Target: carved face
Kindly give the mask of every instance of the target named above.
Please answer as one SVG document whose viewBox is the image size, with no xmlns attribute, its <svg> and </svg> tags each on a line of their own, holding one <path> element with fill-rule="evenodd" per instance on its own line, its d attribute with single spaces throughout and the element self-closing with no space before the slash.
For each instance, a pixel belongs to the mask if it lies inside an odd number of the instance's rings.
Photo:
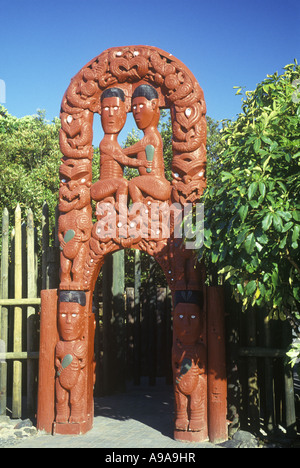
<svg viewBox="0 0 300 468">
<path fill-rule="evenodd" d="M 143 130 L 147 128 L 152 125 L 158 125 L 159 116 L 158 101 L 155 99 L 149 101 L 146 97 L 137 97 L 133 99 L 132 106 L 133 115 L 137 125 L 139 129 Z"/>
<path fill-rule="evenodd" d="M 92 177 L 91 170 L 82 164 L 75 165 L 74 166 L 64 164 L 60 167 L 60 173 L 59 210 L 62 212 L 68 212 L 74 209 L 81 209 L 90 204 L 90 189 Z"/>
<path fill-rule="evenodd" d="M 125 103 L 118 97 L 107 97 L 102 100 L 101 106 L 101 121 L 103 129 L 106 134 L 116 134 L 120 132 L 124 126 L 126 121 L 127 116 L 126 112 Z"/>
<path fill-rule="evenodd" d="M 175 307 L 173 319 L 173 324 L 174 330 L 176 335 L 183 344 L 192 344 L 196 343 L 200 336 L 201 331 L 200 314 L 200 307 L 195 304 L 184 303 L 180 303 Z"/>
<path fill-rule="evenodd" d="M 59 308 L 58 319 L 58 327 L 59 333 L 61 337 L 64 341 L 72 341 L 81 339 L 84 332 L 85 319 L 84 308 L 77 303 L 67 302 L 60 302 Z"/>
</svg>

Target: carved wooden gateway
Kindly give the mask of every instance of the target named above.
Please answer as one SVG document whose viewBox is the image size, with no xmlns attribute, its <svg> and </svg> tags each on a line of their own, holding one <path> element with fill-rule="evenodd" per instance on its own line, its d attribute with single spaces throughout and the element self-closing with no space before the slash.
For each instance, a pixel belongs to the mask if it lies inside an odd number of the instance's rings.
<svg viewBox="0 0 300 468">
<path fill-rule="evenodd" d="M 181 62 L 162 50 L 146 46 L 110 48 L 84 66 L 71 81 L 62 101 L 60 143 L 63 156 L 60 169 L 59 216 L 58 228 L 61 253 L 59 290 L 42 291 L 41 331 L 38 416 L 38 428 L 56 434 L 79 434 L 90 430 L 93 424 L 94 346 L 95 319 L 92 310 L 92 298 L 96 280 L 107 255 L 125 248 L 139 249 L 154 257 L 163 269 L 173 296 L 173 344 L 172 357 L 175 399 L 174 437 L 179 440 L 200 442 L 205 440 L 220 441 L 227 439 L 226 412 L 226 381 L 222 298 L 217 289 L 205 287 L 205 270 L 195 259 L 192 248 L 183 241 L 181 220 L 186 213 L 197 212 L 197 205 L 206 185 L 206 108 L 203 92 L 193 75 Z M 162 139 L 157 128 L 161 110 L 167 108 L 171 111 L 173 138 L 172 182 L 166 180 Z M 93 123 L 95 114 L 100 114 L 104 135 L 100 145 L 100 179 L 92 185 Z M 143 133 L 143 138 L 131 147 L 122 150 L 117 138 L 125 124 L 128 112 L 132 112 L 137 126 Z M 123 177 L 124 167 L 137 167 L 139 175 L 129 180 Z"/>
</svg>

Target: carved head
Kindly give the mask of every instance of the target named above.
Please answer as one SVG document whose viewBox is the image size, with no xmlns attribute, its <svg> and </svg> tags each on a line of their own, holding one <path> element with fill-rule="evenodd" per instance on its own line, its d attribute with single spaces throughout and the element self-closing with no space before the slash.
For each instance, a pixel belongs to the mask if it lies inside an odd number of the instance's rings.
<svg viewBox="0 0 300 468">
<path fill-rule="evenodd" d="M 82 339 L 84 332 L 86 315 L 86 311 L 85 304 L 86 306 L 85 293 L 82 291 L 62 291 L 60 294 L 60 300 L 58 316 L 58 329 L 61 339 L 65 341 L 73 341 Z"/>
<path fill-rule="evenodd" d="M 123 90 L 119 88 L 108 88 L 102 93 L 101 98 L 101 121 L 103 129 L 106 134 L 117 134 L 121 131 L 125 124 L 127 116 L 126 112 L 125 99 L 125 95 Z"/>
<path fill-rule="evenodd" d="M 159 121 L 160 113 L 159 107 L 158 94 L 156 90 L 151 85 L 144 84 L 137 87 L 134 92 L 132 98 L 132 109 L 134 118 L 139 129 L 144 130 L 151 126 L 157 126 Z"/>
<path fill-rule="evenodd" d="M 173 316 L 173 326 L 176 337 L 180 340 L 182 344 L 188 345 L 195 344 L 199 340 L 201 333 L 201 299 L 202 299 L 199 293 L 191 291 L 177 291 L 175 295 L 175 306 Z"/>
<path fill-rule="evenodd" d="M 90 189 L 92 181 L 92 176 L 91 167 L 88 161 L 84 160 L 75 161 L 71 159 L 66 161 L 60 168 L 60 181 L 59 204 L 59 208 L 60 212 L 68 212 L 75 209 L 79 210 L 90 204 Z"/>
</svg>

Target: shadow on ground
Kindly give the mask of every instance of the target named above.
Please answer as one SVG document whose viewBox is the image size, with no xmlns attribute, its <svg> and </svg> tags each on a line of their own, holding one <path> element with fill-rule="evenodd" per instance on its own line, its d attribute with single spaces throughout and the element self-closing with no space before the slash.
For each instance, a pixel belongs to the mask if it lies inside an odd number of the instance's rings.
<svg viewBox="0 0 300 468">
<path fill-rule="evenodd" d="M 141 386 L 135 386 L 128 384 L 126 392 L 108 396 L 95 398 L 94 402 L 95 412 L 95 417 L 99 416 L 121 421 L 131 420 L 135 420 L 160 432 L 162 435 L 173 438 L 174 405 L 173 386 L 165 384 L 164 379 L 155 386 L 151 386 L 147 387 L 143 382 Z"/>
</svg>

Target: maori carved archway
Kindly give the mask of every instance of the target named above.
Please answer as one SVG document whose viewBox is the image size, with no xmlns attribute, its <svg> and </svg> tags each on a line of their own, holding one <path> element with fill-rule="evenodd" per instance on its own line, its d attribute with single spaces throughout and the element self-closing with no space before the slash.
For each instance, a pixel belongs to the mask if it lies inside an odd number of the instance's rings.
<svg viewBox="0 0 300 468">
<path fill-rule="evenodd" d="M 139 249 L 153 256 L 163 269 L 173 294 L 173 313 L 174 335 L 172 356 L 176 415 L 174 433 L 176 439 L 198 441 L 207 440 L 209 433 L 209 400 L 209 370 L 207 324 L 208 295 L 204 283 L 204 270 L 194 259 L 192 249 L 186 248 L 182 238 L 181 221 L 187 207 L 194 211 L 206 185 L 206 107 L 203 92 L 193 75 L 182 63 L 171 55 L 155 47 L 141 46 L 110 48 L 84 66 L 71 81 L 62 101 L 60 143 L 63 156 L 60 169 L 59 216 L 58 228 L 61 253 L 60 290 L 44 297 L 44 311 L 58 303 L 57 320 L 55 315 L 52 345 L 55 367 L 48 379 L 51 384 L 54 377 L 53 433 L 82 433 L 92 428 L 94 367 L 93 357 L 94 319 L 92 311 L 92 295 L 96 280 L 107 255 L 125 248 Z M 173 139 L 172 182 L 165 178 L 162 140 L 157 129 L 160 113 L 163 108 L 171 109 Z M 143 131 L 144 137 L 132 147 L 122 149 L 118 142 L 118 136 L 125 123 L 127 113 L 132 111 L 138 128 Z M 100 179 L 92 185 L 93 125 L 95 113 L 101 116 L 104 137 L 100 143 Z M 37 421 L 41 429 L 49 428 L 51 417 L 44 417 L 41 402 Z M 129 181 L 122 176 L 125 166 L 138 168 L 140 174 Z M 214 389 L 215 402 L 226 406 L 226 392 Z M 40 382 L 39 401 L 43 401 L 43 382 Z M 226 426 L 226 410 L 223 420 Z M 96 207 L 93 213 L 92 200 Z M 219 439 L 227 438 L 222 434 Z M 225 383 L 225 374 L 221 379 Z"/>
</svg>

